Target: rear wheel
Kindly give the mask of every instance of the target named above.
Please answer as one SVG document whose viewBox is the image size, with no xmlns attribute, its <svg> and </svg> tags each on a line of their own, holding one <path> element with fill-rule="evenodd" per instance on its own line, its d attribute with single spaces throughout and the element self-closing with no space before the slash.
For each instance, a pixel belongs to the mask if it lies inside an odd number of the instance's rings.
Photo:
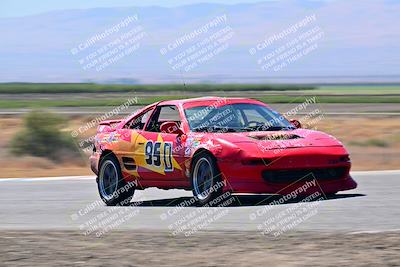
<svg viewBox="0 0 400 267">
<path fill-rule="evenodd" d="M 202 153 L 194 157 L 192 165 L 191 176 L 192 190 L 193 194 L 197 201 L 198 205 L 204 205 L 208 203 L 212 200 L 221 195 L 223 191 L 223 185 L 220 172 L 219 171 L 215 159 L 211 155 Z"/>
<path fill-rule="evenodd" d="M 102 200 L 109 206 L 114 206 L 118 205 L 123 206 L 129 204 L 133 196 L 135 188 L 135 184 L 133 182 L 127 183 L 123 178 L 120 166 L 118 161 L 115 157 L 110 155 L 103 158 L 100 163 L 99 173 L 97 181 L 99 194 Z"/>
</svg>

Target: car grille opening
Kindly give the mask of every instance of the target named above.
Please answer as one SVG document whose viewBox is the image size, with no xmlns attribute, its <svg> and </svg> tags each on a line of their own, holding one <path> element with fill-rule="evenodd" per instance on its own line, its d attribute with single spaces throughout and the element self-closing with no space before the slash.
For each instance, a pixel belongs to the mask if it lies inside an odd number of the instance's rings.
<svg viewBox="0 0 400 267">
<path fill-rule="evenodd" d="M 310 181 L 314 179 L 323 181 L 328 180 L 334 180 L 343 178 L 347 171 L 347 167 L 336 167 L 334 168 L 328 168 L 310 169 L 288 170 L 264 170 L 262 173 L 262 177 L 265 181 L 273 183 L 284 183 L 300 181 Z"/>
</svg>

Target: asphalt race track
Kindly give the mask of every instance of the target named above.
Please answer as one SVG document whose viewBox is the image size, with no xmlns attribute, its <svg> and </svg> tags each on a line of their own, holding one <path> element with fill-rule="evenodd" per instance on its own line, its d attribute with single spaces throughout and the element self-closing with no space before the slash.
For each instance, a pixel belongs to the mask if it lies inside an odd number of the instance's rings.
<svg viewBox="0 0 400 267">
<path fill-rule="evenodd" d="M 126 219 L 118 225 L 118 229 L 158 230 L 173 231 L 177 229 L 176 225 L 182 225 L 182 218 L 194 213 L 199 214 L 210 211 L 216 212 L 215 220 L 203 226 L 200 230 L 221 230 L 260 231 L 259 225 L 266 219 L 266 215 L 255 216 L 271 202 L 270 196 L 261 195 L 238 195 L 238 201 L 228 207 L 220 208 L 201 208 L 193 206 L 181 208 L 174 206 L 186 200 L 190 200 L 191 192 L 180 190 L 161 190 L 152 188 L 142 191 L 136 191 L 132 206 L 114 208 L 104 206 L 98 196 L 94 177 L 59 177 L 55 178 L 34 178 L 0 179 L 0 230 L 79 230 L 83 231 L 82 224 L 96 222 L 90 220 L 101 214 L 109 214 L 118 213 Z M 313 202 L 303 204 L 312 206 L 313 215 L 297 225 L 293 230 L 312 230 L 328 232 L 367 232 L 394 231 L 400 229 L 400 171 L 377 171 L 375 172 L 356 172 L 352 173 L 359 186 L 355 190 L 343 192 L 327 200 L 319 201 L 316 206 Z M 274 206 L 274 213 L 292 208 L 299 201 L 292 201 L 291 203 Z"/>
</svg>

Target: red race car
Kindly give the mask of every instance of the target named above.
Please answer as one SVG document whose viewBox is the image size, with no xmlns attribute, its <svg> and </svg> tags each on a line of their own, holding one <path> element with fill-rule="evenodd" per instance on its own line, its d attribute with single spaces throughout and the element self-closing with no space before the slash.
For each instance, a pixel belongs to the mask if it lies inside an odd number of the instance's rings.
<svg viewBox="0 0 400 267">
<path fill-rule="evenodd" d="M 348 152 L 340 142 L 330 135 L 318 131 L 303 129 L 298 121 L 289 121 L 262 102 L 253 99 L 205 97 L 192 99 L 162 101 L 150 105 L 123 120 L 102 121 L 98 126 L 93 153 L 90 158 L 92 171 L 97 175 L 98 188 L 101 199 L 108 205 L 118 205 L 129 204 L 135 190 L 156 187 L 164 189 L 171 189 L 175 188 L 192 190 L 195 200 L 202 205 L 228 191 L 235 193 L 254 193 L 289 194 L 294 191 L 300 194 L 310 194 L 319 189 L 325 194 L 333 194 L 339 191 L 353 189 L 357 185 L 349 173 L 351 165 Z M 304 185 L 310 184 L 314 181 L 314 189 L 307 190 Z"/>
</svg>

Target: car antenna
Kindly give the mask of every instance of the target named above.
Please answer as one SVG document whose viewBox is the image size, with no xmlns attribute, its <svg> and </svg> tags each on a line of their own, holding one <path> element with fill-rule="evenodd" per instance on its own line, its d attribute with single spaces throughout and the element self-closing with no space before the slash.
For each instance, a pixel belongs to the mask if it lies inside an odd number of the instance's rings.
<svg viewBox="0 0 400 267">
<path fill-rule="evenodd" d="M 181 79 L 183 83 L 184 90 L 183 91 L 184 93 L 188 93 L 186 91 L 186 83 L 183 75 L 181 70 L 180 69 Z"/>
</svg>

